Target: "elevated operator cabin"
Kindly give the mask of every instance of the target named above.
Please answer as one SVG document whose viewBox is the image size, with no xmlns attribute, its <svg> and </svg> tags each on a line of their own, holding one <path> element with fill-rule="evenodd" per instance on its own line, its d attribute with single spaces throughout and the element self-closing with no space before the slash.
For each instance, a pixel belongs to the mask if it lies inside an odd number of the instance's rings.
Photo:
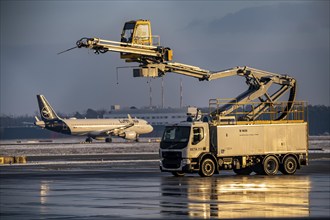
<svg viewBox="0 0 330 220">
<path fill-rule="evenodd" d="M 128 43 L 153 46 L 152 45 L 152 38 L 150 21 L 148 20 L 138 20 L 134 21 L 129 21 L 125 23 L 121 36 L 121 42 Z"/>
</svg>

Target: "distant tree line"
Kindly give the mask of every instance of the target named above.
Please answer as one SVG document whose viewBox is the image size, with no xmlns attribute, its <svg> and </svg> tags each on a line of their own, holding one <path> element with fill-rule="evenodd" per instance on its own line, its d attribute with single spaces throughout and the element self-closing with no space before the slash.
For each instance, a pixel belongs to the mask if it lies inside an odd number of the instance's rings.
<svg viewBox="0 0 330 220">
<path fill-rule="evenodd" d="M 322 105 L 314 105 L 316 106 L 309 105 L 308 108 L 309 134 L 312 135 L 330 135 L 330 107 Z M 18 127 L 29 126 L 33 125 L 35 120 L 34 116 L 12 116 L 0 115 L 0 127 L 4 128 L 5 127 Z M 108 112 L 105 110 L 94 110 L 89 108 L 85 113 L 81 113 L 77 112 L 73 114 L 69 115 L 61 113 L 59 113 L 59 116 L 65 118 L 69 118 L 73 117 L 78 119 L 87 118 L 103 118 L 103 115 Z"/>
</svg>

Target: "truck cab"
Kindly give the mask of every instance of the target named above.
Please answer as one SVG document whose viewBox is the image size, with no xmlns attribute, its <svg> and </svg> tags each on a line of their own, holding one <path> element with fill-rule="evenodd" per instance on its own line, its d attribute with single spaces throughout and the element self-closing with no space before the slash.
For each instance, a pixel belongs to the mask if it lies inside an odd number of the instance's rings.
<svg viewBox="0 0 330 220">
<path fill-rule="evenodd" d="M 169 126 L 166 126 L 163 135 L 160 145 L 160 154 L 161 162 L 160 169 L 164 171 L 172 172 L 175 176 L 179 176 L 186 172 L 193 172 L 198 170 L 198 161 L 203 153 L 210 152 L 209 138 L 209 127 L 208 123 L 204 122 L 196 121 L 198 122 L 183 122 Z"/>
</svg>

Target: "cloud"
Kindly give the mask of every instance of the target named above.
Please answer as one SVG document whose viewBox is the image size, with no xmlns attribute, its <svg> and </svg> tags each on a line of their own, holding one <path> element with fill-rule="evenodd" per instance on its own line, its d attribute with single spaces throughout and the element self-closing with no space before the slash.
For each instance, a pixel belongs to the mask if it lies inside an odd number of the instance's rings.
<svg viewBox="0 0 330 220">
<path fill-rule="evenodd" d="M 210 33 L 216 34 L 220 33 L 225 34 L 227 33 L 232 34 L 242 34 L 246 33 L 249 34 L 253 33 L 257 34 L 270 33 L 307 33 L 316 32 L 320 30 L 325 30 L 329 31 L 329 1 L 322 1 L 318 2 L 297 4 L 282 4 L 262 6 L 245 8 L 236 12 L 228 14 L 223 17 L 209 21 L 205 29 Z M 205 25 L 200 19 L 198 22 L 190 23 L 188 27 Z"/>
<path fill-rule="evenodd" d="M 130 65 L 119 59 L 119 54 L 109 53 L 102 55 L 94 55 L 92 51 L 84 49 L 77 49 L 58 56 L 57 53 L 75 45 L 75 41 L 83 37 L 99 37 L 111 40 L 119 40 L 122 27 L 125 21 L 140 18 L 151 19 L 153 34 L 160 35 L 162 45 L 173 49 L 175 62 L 198 66 L 205 69 L 219 70 L 239 65 L 247 65 L 270 71 L 296 74 L 299 81 L 299 94 L 305 99 L 312 100 L 311 104 L 329 104 L 329 76 L 329 1 L 297 2 L 255 1 L 169 1 L 151 2 L 136 1 L 129 4 L 125 1 L 78 2 L 66 1 L 1 1 L 1 32 L 0 113 L 18 114 L 33 113 L 37 108 L 35 95 L 42 92 L 53 103 L 57 110 L 64 112 L 82 111 L 88 108 L 100 109 L 115 104 L 141 107 L 149 104 L 149 86 L 144 79 L 133 78 L 130 68 L 120 71 L 120 84 L 116 83 L 116 67 Z M 177 107 L 179 103 L 179 82 L 182 77 L 184 88 L 184 103 L 189 105 L 206 106 L 208 98 L 223 97 L 233 97 L 245 90 L 244 79 L 230 78 L 212 82 L 201 82 L 190 77 L 169 73 L 165 78 L 165 106 Z M 154 94 L 153 102 L 160 105 L 160 79 L 155 79 L 152 84 Z"/>
</svg>

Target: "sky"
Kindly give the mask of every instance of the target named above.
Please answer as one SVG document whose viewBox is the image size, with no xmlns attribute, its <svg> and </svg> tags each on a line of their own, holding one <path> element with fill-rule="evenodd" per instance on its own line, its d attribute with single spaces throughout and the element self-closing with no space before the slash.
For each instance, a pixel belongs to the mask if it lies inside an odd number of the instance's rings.
<svg viewBox="0 0 330 220">
<path fill-rule="evenodd" d="M 90 108 L 98 110 L 102 109 L 109 110 L 111 105 L 134 106 L 139 108 L 149 105 L 149 80 L 145 78 L 133 78 L 132 69 L 120 69 L 118 83 L 116 75 L 116 67 L 131 66 L 120 59 L 118 53 L 108 53 L 97 55 L 85 48 L 77 49 L 60 55 L 56 53 L 75 46 L 76 41 L 83 37 L 97 37 L 110 40 L 119 41 L 123 25 L 128 20 L 147 19 L 151 21 L 153 35 L 160 35 L 161 45 L 173 49 L 174 61 L 214 71 L 222 70 L 238 66 L 248 66 L 277 73 L 290 75 L 296 79 L 298 84 L 297 100 L 303 100 L 313 105 L 330 105 L 329 90 L 330 79 L 329 32 L 329 1 L 27 1 L 1 1 L 1 20 L 0 89 L 1 93 L 0 106 L 0 115 L 35 115 L 38 109 L 36 95 L 43 93 L 56 111 L 69 114 L 77 111 L 83 112 Z M 164 79 L 164 107 L 180 107 L 180 79 L 183 85 L 183 105 L 206 107 L 210 98 L 230 98 L 235 97 L 247 89 L 244 78 L 236 76 L 208 82 L 169 72 Z M 161 79 L 151 79 L 153 105 L 161 106 Z"/>
</svg>

